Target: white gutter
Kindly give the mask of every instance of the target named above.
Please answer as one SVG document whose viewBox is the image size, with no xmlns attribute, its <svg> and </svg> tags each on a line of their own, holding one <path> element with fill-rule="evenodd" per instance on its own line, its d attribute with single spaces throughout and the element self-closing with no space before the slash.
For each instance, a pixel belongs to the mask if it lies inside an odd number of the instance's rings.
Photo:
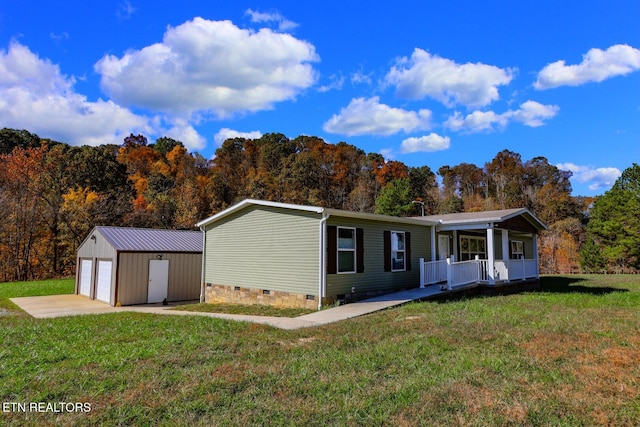
<svg viewBox="0 0 640 427">
<path fill-rule="evenodd" d="M 330 215 L 323 210 L 322 218 L 319 224 L 319 262 L 318 307 L 319 311 L 322 307 L 322 300 L 325 295 L 326 291 L 326 245 L 325 241 L 326 231 L 326 223 Z"/>
<path fill-rule="evenodd" d="M 200 303 L 205 302 L 205 265 L 206 243 L 206 232 L 204 226 L 200 226 L 200 230 L 202 231 L 203 239 L 202 259 L 201 262 L 201 284 Z"/>
</svg>

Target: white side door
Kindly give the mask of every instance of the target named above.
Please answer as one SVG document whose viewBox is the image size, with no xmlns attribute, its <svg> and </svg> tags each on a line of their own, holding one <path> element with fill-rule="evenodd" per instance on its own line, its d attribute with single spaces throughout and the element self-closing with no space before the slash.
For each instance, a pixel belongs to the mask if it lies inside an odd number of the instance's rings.
<svg viewBox="0 0 640 427">
<path fill-rule="evenodd" d="M 449 236 L 447 235 L 439 235 L 438 238 L 438 247 L 439 259 L 441 260 L 445 260 L 450 257 L 451 253 L 450 251 L 450 247 Z"/>
<path fill-rule="evenodd" d="M 169 260 L 149 260 L 149 271 L 148 294 L 147 303 L 155 303 L 162 302 L 168 297 L 168 284 Z"/>
<path fill-rule="evenodd" d="M 112 261 L 99 260 L 97 265 L 98 269 L 97 275 L 96 294 L 95 299 L 105 302 L 110 303 L 111 290 L 112 266 Z"/>
<path fill-rule="evenodd" d="M 80 276 L 80 283 L 79 294 L 85 296 L 90 297 L 91 282 L 92 274 L 92 268 L 93 262 L 89 259 L 81 259 Z"/>
</svg>

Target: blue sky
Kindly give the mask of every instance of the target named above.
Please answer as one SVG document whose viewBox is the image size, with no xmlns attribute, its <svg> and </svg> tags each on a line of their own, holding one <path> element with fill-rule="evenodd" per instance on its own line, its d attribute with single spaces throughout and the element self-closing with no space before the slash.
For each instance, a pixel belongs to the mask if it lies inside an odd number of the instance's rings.
<svg viewBox="0 0 640 427">
<path fill-rule="evenodd" d="M 407 1 L 403 2 L 199 1 L 13 1 L 0 7 L 0 127 L 26 129 L 39 135 L 75 145 L 117 143 L 130 133 L 144 133 L 151 142 L 164 135 L 180 140 L 190 149 L 210 158 L 226 136 L 258 137 L 267 132 L 281 132 L 291 138 L 304 134 L 318 136 L 333 144 L 343 140 L 368 152 L 377 152 L 411 166 L 427 165 L 433 170 L 466 162 L 481 166 L 505 148 L 521 154 L 524 161 L 541 155 L 562 169 L 574 171 L 572 182 L 575 195 L 597 195 L 606 191 L 625 168 L 640 160 L 640 1 Z"/>
</svg>

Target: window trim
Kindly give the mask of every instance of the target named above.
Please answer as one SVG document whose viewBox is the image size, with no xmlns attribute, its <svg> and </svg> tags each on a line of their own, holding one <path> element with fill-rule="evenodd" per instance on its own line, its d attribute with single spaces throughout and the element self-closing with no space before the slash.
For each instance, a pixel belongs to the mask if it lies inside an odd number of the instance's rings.
<svg viewBox="0 0 640 427">
<path fill-rule="evenodd" d="M 390 233 L 391 240 L 390 241 L 391 270 L 391 272 L 402 272 L 407 271 L 407 256 L 406 235 L 406 231 L 397 231 L 391 230 Z M 393 235 L 395 234 L 397 235 L 402 234 L 403 236 L 404 249 L 400 250 L 393 250 Z M 403 269 L 394 269 L 394 253 L 400 253 L 400 251 L 403 255 Z"/>
<path fill-rule="evenodd" d="M 355 274 L 357 271 L 357 231 L 355 227 L 336 226 L 336 274 Z M 340 252 L 349 252 L 353 253 L 353 270 L 345 271 L 340 271 Z M 340 230 L 342 229 L 352 230 L 354 247 L 352 248 L 340 248 Z"/>
</svg>

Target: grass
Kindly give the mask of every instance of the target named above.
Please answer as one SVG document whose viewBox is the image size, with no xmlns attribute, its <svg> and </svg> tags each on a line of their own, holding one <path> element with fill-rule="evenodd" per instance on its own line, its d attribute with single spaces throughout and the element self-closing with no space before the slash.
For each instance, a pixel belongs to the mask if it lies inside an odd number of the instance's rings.
<svg viewBox="0 0 640 427">
<path fill-rule="evenodd" d="M 32 296 L 54 295 L 65 294 L 70 294 L 74 293 L 74 278 L 67 278 L 65 279 L 55 279 L 42 281 L 22 282 L 0 282 L 0 298 L 8 298 Z"/>
<path fill-rule="evenodd" d="M 123 313 L 39 320 L 24 316 L 0 316 L 0 402 L 89 402 L 91 413 L 0 413 L 0 425 L 291 425 L 563 425 L 639 425 L 640 414 L 640 276 L 544 276 L 540 292 L 453 301 L 417 303 L 321 327 L 292 331 L 210 318 Z"/>
<path fill-rule="evenodd" d="M 315 312 L 314 310 L 299 308 L 282 308 L 256 304 L 256 305 L 225 304 L 221 303 L 200 303 L 198 304 L 192 304 L 177 306 L 175 310 L 199 312 L 209 312 L 235 314 L 281 317 L 295 317 Z"/>
</svg>

